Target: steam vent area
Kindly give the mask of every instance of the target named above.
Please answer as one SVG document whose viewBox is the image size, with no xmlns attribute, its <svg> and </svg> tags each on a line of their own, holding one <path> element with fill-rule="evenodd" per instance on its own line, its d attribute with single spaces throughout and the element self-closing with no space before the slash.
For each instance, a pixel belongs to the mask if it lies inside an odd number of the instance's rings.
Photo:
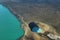
<svg viewBox="0 0 60 40">
<path fill-rule="evenodd" d="M 0 23 L 0 27 L 2 23 L 2 28 L 0 30 L 1 30 L 3 31 L 0 31 L 1 33 L 0 32 L 1 37 L 0 35 L 0 40 L 2 39 L 3 40 L 60 40 L 60 0 L 5 0 L 7 1 L 1 0 L 0 3 L 0 11 L 1 9 L 0 14 L 3 16 L 0 16 L 1 20 Z"/>
</svg>

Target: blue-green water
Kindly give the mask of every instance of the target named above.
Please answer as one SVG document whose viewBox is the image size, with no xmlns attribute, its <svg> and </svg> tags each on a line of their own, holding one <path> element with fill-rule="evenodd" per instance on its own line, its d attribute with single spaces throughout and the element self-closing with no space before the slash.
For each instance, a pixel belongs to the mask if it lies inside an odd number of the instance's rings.
<svg viewBox="0 0 60 40">
<path fill-rule="evenodd" d="M 17 40 L 17 38 L 21 37 L 24 33 L 24 32 L 21 27 L 21 24 L 17 19 L 7 8 L 0 4 L 0 40 Z"/>
</svg>

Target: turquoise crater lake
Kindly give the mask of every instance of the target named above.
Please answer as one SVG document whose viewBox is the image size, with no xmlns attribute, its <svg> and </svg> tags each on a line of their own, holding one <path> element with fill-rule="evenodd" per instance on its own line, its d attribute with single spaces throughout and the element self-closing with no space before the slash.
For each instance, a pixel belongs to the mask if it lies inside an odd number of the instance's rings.
<svg viewBox="0 0 60 40">
<path fill-rule="evenodd" d="M 22 28 L 21 29 L 21 24 L 18 20 L 7 8 L 0 4 L 0 40 L 16 40 L 20 37 L 23 36 L 24 32 Z"/>
</svg>

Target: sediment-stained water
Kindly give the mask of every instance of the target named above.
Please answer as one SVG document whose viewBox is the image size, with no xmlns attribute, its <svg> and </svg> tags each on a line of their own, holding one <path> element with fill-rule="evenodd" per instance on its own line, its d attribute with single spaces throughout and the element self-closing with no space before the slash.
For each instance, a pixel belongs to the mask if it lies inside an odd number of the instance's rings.
<svg viewBox="0 0 60 40">
<path fill-rule="evenodd" d="M 21 27 L 21 24 L 15 16 L 13 15 L 12 14 L 7 8 L 0 4 L 0 40 L 15 40 L 22 36 L 24 32 Z"/>
</svg>

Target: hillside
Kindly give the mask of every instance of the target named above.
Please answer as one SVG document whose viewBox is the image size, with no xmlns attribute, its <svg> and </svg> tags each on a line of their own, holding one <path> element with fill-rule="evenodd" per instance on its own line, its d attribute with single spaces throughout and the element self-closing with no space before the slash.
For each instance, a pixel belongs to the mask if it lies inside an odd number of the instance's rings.
<svg viewBox="0 0 60 40">
<path fill-rule="evenodd" d="M 31 20 L 36 20 L 44 22 L 54 26 L 57 30 L 60 34 L 60 32 L 59 29 L 60 31 L 60 7 L 55 5 L 56 6 L 49 4 L 51 5 L 47 4 L 43 4 L 45 3 L 40 4 L 36 3 L 21 3 L 17 2 L 19 3 L 15 2 L 5 2 L 7 3 L 2 3 L 9 8 L 10 7 L 16 12 L 18 13 L 16 14 L 19 14 L 23 16 L 25 21 L 27 21 L 27 22 Z"/>
</svg>

